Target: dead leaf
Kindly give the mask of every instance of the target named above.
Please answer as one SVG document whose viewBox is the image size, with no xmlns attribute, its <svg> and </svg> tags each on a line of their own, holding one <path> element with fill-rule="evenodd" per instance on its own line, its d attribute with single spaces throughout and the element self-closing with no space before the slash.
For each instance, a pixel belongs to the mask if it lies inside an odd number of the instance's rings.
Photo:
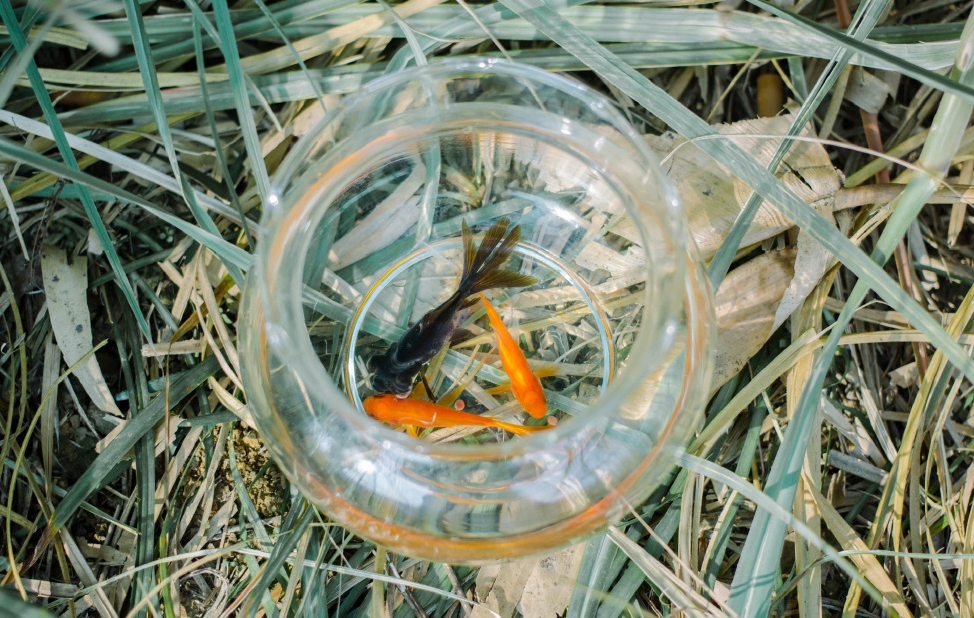
<svg viewBox="0 0 974 618">
<path fill-rule="evenodd" d="M 691 232 L 703 259 L 709 260 L 714 254 L 751 195 L 752 189 L 736 177 L 732 171 L 719 164 L 693 144 L 669 132 L 661 136 L 646 136 L 648 145 L 663 159 L 667 158 L 663 170 L 676 186 L 687 215 Z M 795 142 L 776 175 L 803 200 L 811 204 L 833 196 L 840 188 L 839 177 L 822 145 L 808 142 Z M 793 119 L 790 113 L 772 118 L 763 118 L 716 126 L 717 130 L 753 156 L 761 165 L 767 165 L 781 141 L 768 135 L 785 135 Z M 793 223 L 769 202 L 763 201 L 742 242 L 743 246 L 754 244 L 792 227 Z M 632 222 L 624 221 L 619 227 L 619 234 L 629 238 L 625 233 Z M 812 135 L 807 129 L 802 135 Z"/>
<path fill-rule="evenodd" d="M 69 265 L 64 250 L 46 245 L 41 255 L 41 264 L 44 286 L 52 327 L 59 347 L 68 366 L 78 363 L 93 348 L 90 315 L 86 296 L 88 284 L 87 273 L 87 258 L 76 257 L 73 264 Z M 95 356 L 91 355 L 74 372 L 94 404 L 101 410 L 117 416 L 122 416 L 105 381 Z"/>
<path fill-rule="evenodd" d="M 511 618 L 523 593 L 529 577 L 538 561 L 537 557 L 532 557 L 512 561 L 507 563 L 495 563 L 481 567 L 477 577 L 476 586 L 477 601 L 486 607 L 475 606 L 469 618 L 487 618 L 492 616 L 488 608 L 503 618 Z"/>
<path fill-rule="evenodd" d="M 570 602 L 575 581 L 582 557 L 585 543 L 571 546 L 552 555 L 543 557 L 537 561 L 527 580 L 517 609 L 523 616 L 535 618 L 556 618 L 564 613 Z"/>
<path fill-rule="evenodd" d="M 894 91 L 889 83 L 860 67 L 855 67 L 850 74 L 845 92 L 845 98 L 868 113 L 877 114 L 883 107 L 887 99 Z"/>
<path fill-rule="evenodd" d="M 919 379 L 917 364 L 913 361 L 890 372 L 889 376 L 892 384 L 901 388 L 909 388 L 917 384 Z"/>
<path fill-rule="evenodd" d="M 739 371 L 744 365 L 765 343 L 771 334 L 777 308 L 793 277 L 794 260 L 796 253 L 794 249 L 784 249 L 757 257 L 728 273 L 715 298 L 715 310 L 718 328 L 715 371 L 711 389 L 718 388 Z"/>
<path fill-rule="evenodd" d="M 797 242 L 797 253 L 794 266 L 794 276 L 786 289 L 776 310 L 772 331 L 776 330 L 792 313 L 802 305 L 807 297 L 820 282 L 828 269 L 832 260 L 832 254 L 824 247 L 803 230 L 799 230 Z M 828 221 L 835 223 L 830 208 L 820 207 L 816 208 Z"/>
</svg>

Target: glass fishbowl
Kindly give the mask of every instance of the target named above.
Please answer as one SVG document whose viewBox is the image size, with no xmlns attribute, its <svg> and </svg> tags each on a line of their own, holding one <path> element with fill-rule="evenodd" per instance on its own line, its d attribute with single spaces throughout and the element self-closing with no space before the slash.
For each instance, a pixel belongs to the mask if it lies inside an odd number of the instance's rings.
<svg viewBox="0 0 974 618">
<path fill-rule="evenodd" d="M 341 525 L 395 551 L 434 561 L 472 564 L 553 550 L 599 531 L 644 499 L 671 469 L 677 448 L 687 443 L 701 420 L 715 352 L 711 289 L 697 259 L 677 197 L 645 143 L 608 99 L 573 79 L 510 62 L 464 57 L 390 74 L 348 97 L 297 143 L 277 173 L 264 211 L 256 262 L 246 280 L 239 330 L 245 389 L 256 425 L 281 470 L 311 501 Z M 527 405 L 526 391 L 542 402 Z"/>
</svg>

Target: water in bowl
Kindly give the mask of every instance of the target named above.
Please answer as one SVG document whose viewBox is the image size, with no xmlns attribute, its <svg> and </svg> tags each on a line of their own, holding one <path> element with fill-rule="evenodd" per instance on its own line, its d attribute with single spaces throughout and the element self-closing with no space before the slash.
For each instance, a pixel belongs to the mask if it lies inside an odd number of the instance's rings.
<svg viewBox="0 0 974 618">
<path fill-rule="evenodd" d="M 460 326 L 473 332 L 469 338 L 443 348 L 423 371 L 436 397 L 459 401 L 464 411 L 518 424 L 553 425 L 587 412 L 610 383 L 637 331 L 642 316 L 643 255 L 615 190 L 581 153 L 560 143 L 499 130 L 495 121 L 485 128 L 467 112 L 451 123 L 438 116 L 436 136 L 410 142 L 421 129 L 408 124 L 398 138 L 411 146 L 394 157 L 379 158 L 356 180 L 343 188 L 319 223 L 304 267 L 306 324 L 319 359 L 357 408 L 373 393 L 367 367 L 369 358 L 386 351 L 408 328 L 456 291 L 462 267 L 461 221 L 471 227 L 478 245 L 485 229 L 504 216 L 521 227 L 521 241 L 504 267 L 537 278 L 536 285 L 486 293 L 541 379 L 548 404 L 548 414 L 539 420 L 526 415 L 511 393 L 498 356 L 496 340 L 479 303 L 464 312 Z M 510 433 L 494 428 L 456 427 L 423 430 L 419 439 L 477 444 L 511 439 Z M 608 310 L 600 299 L 611 301 Z"/>
</svg>

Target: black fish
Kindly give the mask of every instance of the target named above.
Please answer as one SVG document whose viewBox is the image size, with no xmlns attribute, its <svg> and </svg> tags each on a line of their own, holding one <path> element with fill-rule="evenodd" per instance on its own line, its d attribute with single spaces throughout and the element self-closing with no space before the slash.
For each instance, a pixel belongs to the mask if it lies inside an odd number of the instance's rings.
<svg viewBox="0 0 974 618">
<path fill-rule="evenodd" d="M 408 394 L 412 389 L 414 379 L 421 369 L 442 347 L 455 338 L 459 311 L 466 306 L 467 297 L 489 289 L 531 286 L 538 281 L 533 277 L 498 268 L 509 258 L 520 237 L 520 226 L 516 225 L 508 232 L 509 218 L 500 219 L 488 229 L 479 247 L 475 247 L 472 233 L 465 221 L 461 223 L 464 254 L 463 273 L 457 290 L 449 299 L 429 312 L 406 332 L 398 342 L 393 343 L 386 353 L 374 356 L 369 361 L 369 367 L 373 372 L 371 382 L 374 390 L 379 393 Z"/>
</svg>

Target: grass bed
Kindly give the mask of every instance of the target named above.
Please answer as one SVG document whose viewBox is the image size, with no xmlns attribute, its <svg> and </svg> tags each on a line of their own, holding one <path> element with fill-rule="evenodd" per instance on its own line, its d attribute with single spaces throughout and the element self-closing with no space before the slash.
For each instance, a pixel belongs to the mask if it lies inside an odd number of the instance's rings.
<svg viewBox="0 0 974 618">
<path fill-rule="evenodd" d="M 0 172 L 3 182 L 0 216 L 0 409 L 4 413 L 0 451 L 1 615 L 62 616 L 503 616 L 796 615 L 971 615 L 974 611 L 971 449 L 974 370 L 969 329 L 974 313 L 974 249 L 967 203 L 974 179 L 971 3 L 886 1 L 769 3 L 682 0 L 633 3 L 513 0 L 481 4 L 412 0 L 393 5 L 335 0 L 282 1 L 20 4 L 0 0 Z M 290 487 L 247 422 L 236 348 L 240 285 L 249 267 L 270 177 L 295 141 L 335 103 L 370 80 L 414 63 L 415 55 L 499 55 L 572 75 L 608 95 L 640 130 L 654 137 L 672 130 L 716 162 L 742 187 L 751 188 L 705 257 L 720 301 L 723 281 L 750 281 L 802 247 L 825 247 L 831 260 L 816 272 L 790 257 L 806 291 L 788 317 L 750 337 L 721 341 L 737 364 L 723 359 L 703 428 L 662 487 L 606 533 L 555 556 L 475 569 L 423 562 L 388 553 L 328 521 Z M 780 166 L 801 133 L 820 145 L 846 185 L 812 205 L 786 187 Z M 784 98 L 794 103 L 782 129 L 758 138 L 774 147 L 764 160 L 716 126 L 780 112 Z M 765 199 L 793 222 L 754 240 Z M 722 314 L 721 331 L 743 333 L 744 322 Z"/>
</svg>

